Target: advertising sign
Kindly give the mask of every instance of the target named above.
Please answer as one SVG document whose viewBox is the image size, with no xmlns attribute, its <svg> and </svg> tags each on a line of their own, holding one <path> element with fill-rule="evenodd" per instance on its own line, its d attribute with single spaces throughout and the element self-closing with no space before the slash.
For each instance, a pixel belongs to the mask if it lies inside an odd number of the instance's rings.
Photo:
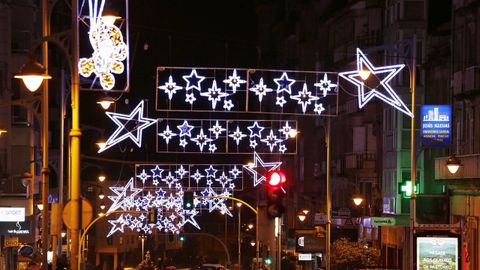
<svg viewBox="0 0 480 270">
<path fill-rule="evenodd" d="M 301 253 L 320 253 L 325 251 L 325 238 L 319 237 L 317 237 L 313 234 L 307 234 L 303 235 L 299 235 L 297 238 L 296 245 L 296 252 Z"/>
<path fill-rule="evenodd" d="M 375 226 L 394 226 L 396 225 L 396 221 L 395 217 L 372 217 L 372 225 Z"/>
<path fill-rule="evenodd" d="M 29 221 L 24 221 L 26 222 L 0 222 L 0 235 L 29 235 L 30 233 L 31 226 Z"/>
<path fill-rule="evenodd" d="M 12 222 L 25 221 L 25 208 L 21 207 L 0 207 L 0 222 Z"/>
<path fill-rule="evenodd" d="M 458 251 L 458 239 L 454 237 L 417 237 L 417 270 L 459 270 Z"/>
<path fill-rule="evenodd" d="M 445 147 L 449 145 L 451 141 L 451 105 L 423 105 L 421 111 L 421 127 L 422 145 L 425 147 Z"/>
<path fill-rule="evenodd" d="M 298 261 L 311 261 L 312 259 L 312 254 L 308 253 L 299 253 L 298 256 Z"/>
</svg>

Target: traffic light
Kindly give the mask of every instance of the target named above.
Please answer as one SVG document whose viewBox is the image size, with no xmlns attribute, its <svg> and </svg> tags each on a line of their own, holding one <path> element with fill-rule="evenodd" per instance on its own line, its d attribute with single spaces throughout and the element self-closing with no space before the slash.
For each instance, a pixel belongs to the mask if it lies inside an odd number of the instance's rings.
<svg viewBox="0 0 480 270">
<path fill-rule="evenodd" d="M 194 200 L 193 191 L 184 191 L 183 198 L 183 206 L 184 210 L 192 210 L 194 207 Z"/>
<path fill-rule="evenodd" d="M 179 240 L 182 242 L 186 241 L 184 240 L 186 239 L 184 234 L 180 234 L 179 236 Z"/>
<path fill-rule="evenodd" d="M 267 176 L 267 213 L 269 217 L 273 218 L 277 217 L 281 217 L 285 209 L 282 202 L 285 195 L 284 191 L 283 186 L 286 182 L 286 178 L 283 172 L 279 171 L 280 170 L 276 170 L 271 172 Z"/>
<path fill-rule="evenodd" d="M 158 218 L 158 209 L 156 208 L 150 208 L 148 214 L 148 223 L 156 223 Z"/>
</svg>

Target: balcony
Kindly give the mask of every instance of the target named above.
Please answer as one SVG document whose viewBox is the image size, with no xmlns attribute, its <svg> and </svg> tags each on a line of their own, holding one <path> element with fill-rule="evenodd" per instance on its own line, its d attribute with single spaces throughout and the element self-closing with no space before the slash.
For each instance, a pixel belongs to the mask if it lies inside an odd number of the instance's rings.
<svg viewBox="0 0 480 270">
<path fill-rule="evenodd" d="M 376 153 L 372 152 L 365 152 L 357 153 L 359 152 L 355 153 L 349 153 L 345 154 L 345 168 L 348 169 L 374 169 L 376 166 Z"/>
</svg>

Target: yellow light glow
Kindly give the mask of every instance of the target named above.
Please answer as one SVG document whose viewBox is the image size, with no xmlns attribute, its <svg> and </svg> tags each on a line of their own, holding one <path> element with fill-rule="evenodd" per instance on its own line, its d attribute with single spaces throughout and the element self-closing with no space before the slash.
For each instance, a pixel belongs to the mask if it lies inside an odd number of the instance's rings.
<svg viewBox="0 0 480 270">
<path fill-rule="evenodd" d="M 37 204 L 37 206 L 38 210 L 42 211 L 44 209 L 43 204 L 39 203 L 41 204 Z"/>
<path fill-rule="evenodd" d="M 288 134 L 289 134 L 290 139 L 291 138 L 295 138 L 298 134 L 298 131 L 295 129 L 291 129 Z"/>
<path fill-rule="evenodd" d="M 100 206 L 100 210 L 101 208 L 102 210 L 106 208 L 107 207 L 103 204 L 101 204 Z"/>
<path fill-rule="evenodd" d="M 0 136 L 5 133 L 7 133 L 7 130 L 3 129 L 0 129 Z"/>
<path fill-rule="evenodd" d="M 242 203 L 241 202 L 237 202 L 236 205 L 237 207 L 241 207 L 242 205 Z"/>
<path fill-rule="evenodd" d="M 110 109 L 109 108 L 114 102 L 110 100 L 101 100 L 97 102 L 98 105 L 99 103 L 104 110 Z"/>
<path fill-rule="evenodd" d="M 367 80 L 369 77 L 371 73 L 369 70 L 361 70 L 359 73 L 360 76 L 362 80 Z"/>
<path fill-rule="evenodd" d="M 254 166 L 254 162 L 250 162 L 252 161 L 248 162 L 247 164 L 249 168 L 253 168 Z"/>
<path fill-rule="evenodd" d="M 98 179 L 100 182 L 104 182 L 106 180 L 106 176 L 102 174 L 98 176 Z"/>
<path fill-rule="evenodd" d="M 109 26 L 109 27 L 114 25 L 116 20 L 121 18 L 122 17 L 111 15 L 105 15 L 103 16 L 102 17 L 103 23 L 108 26 Z"/>
<path fill-rule="evenodd" d="M 309 210 L 307 209 L 303 209 L 302 211 L 306 216 L 309 212 Z"/>
<path fill-rule="evenodd" d="M 306 217 L 306 215 L 302 213 L 300 214 L 298 214 L 297 218 L 298 216 L 298 218 L 301 222 L 305 221 Z"/>
<path fill-rule="evenodd" d="M 460 166 L 459 164 L 447 164 L 447 167 L 450 173 L 453 174 L 454 174 L 459 170 Z"/>
<path fill-rule="evenodd" d="M 354 203 L 356 206 L 360 206 L 362 204 L 364 199 L 363 198 L 361 195 L 354 195 L 352 199 Z"/>
<path fill-rule="evenodd" d="M 18 79 L 22 79 L 23 82 L 29 91 L 34 92 L 37 90 L 38 90 L 44 79 L 50 79 L 51 77 L 47 75 L 15 75 L 17 76 L 13 76 Z"/>
<path fill-rule="evenodd" d="M 104 147 L 105 149 L 106 143 L 104 140 L 101 140 L 95 144 L 98 146 L 99 150 L 102 150 Z"/>
</svg>

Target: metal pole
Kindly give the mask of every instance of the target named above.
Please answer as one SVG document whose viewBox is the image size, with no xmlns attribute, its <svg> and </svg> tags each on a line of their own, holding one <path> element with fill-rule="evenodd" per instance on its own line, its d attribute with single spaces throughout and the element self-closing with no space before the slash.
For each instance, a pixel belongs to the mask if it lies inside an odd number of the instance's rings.
<svg viewBox="0 0 480 270">
<path fill-rule="evenodd" d="M 42 148 L 42 170 L 41 172 L 42 176 L 41 180 L 42 192 L 42 200 L 43 208 L 41 212 L 42 218 L 41 228 L 42 230 L 41 236 L 42 244 L 42 270 L 47 270 L 48 268 L 47 256 L 48 248 L 48 222 L 49 218 L 48 211 L 49 211 L 48 202 L 49 166 L 48 168 L 49 159 L 48 146 L 49 148 L 48 139 L 49 125 L 48 121 L 49 109 L 48 81 L 44 79 L 43 86 L 42 113 L 42 128 L 41 132 Z M 42 35 L 44 38 L 48 36 L 50 31 L 48 13 L 48 5 L 47 0 L 42 0 Z M 42 52 L 43 64 L 47 74 L 48 72 L 48 42 L 44 40 L 42 48 Z"/>
<path fill-rule="evenodd" d="M 281 246 L 282 228 L 282 217 L 277 217 L 279 218 L 276 218 L 278 234 L 277 235 L 277 251 L 276 258 L 277 256 L 276 263 L 276 268 L 277 270 L 281 270 Z"/>
<path fill-rule="evenodd" d="M 227 235 L 228 231 L 227 220 L 227 215 L 228 214 L 224 213 L 224 242 L 226 246 L 227 244 Z M 225 262 L 227 262 L 227 255 L 225 255 Z M 227 265 L 225 266 L 229 269 Z"/>
<path fill-rule="evenodd" d="M 241 270 L 241 206 L 239 206 L 238 209 L 238 237 L 237 241 L 238 249 L 238 270 Z"/>
<path fill-rule="evenodd" d="M 327 217 L 326 226 L 326 270 L 330 270 L 330 261 L 331 257 L 330 250 L 331 218 L 330 219 L 331 205 L 330 182 L 330 117 L 327 117 L 327 124 L 325 137 L 326 149 L 326 219 Z"/>
<path fill-rule="evenodd" d="M 145 238 L 143 237 L 146 237 L 142 235 L 141 237 L 141 241 L 142 247 L 141 245 L 142 251 L 141 255 L 142 261 L 145 259 L 144 253 L 145 255 L 144 250 L 144 244 Z"/>
<path fill-rule="evenodd" d="M 412 114 L 411 121 L 411 151 L 410 155 L 411 159 L 411 177 L 412 191 L 410 201 L 410 255 L 410 268 L 414 270 L 414 265 L 415 261 L 414 256 L 414 237 L 416 220 L 416 189 L 415 191 L 416 183 L 416 170 L 415 147 L 415 94 L 416 72 L 416 35 L 414 34 L 412 43 L 412 67 L 410 67 L 410 76 L 411 98 L 411 110 Z"/>
<path fill-rule="evenodd" d="M 72 37 L 71 41 L 72 47 L 71 92 L 72 125 L 69 133 L 71 144 L 70 155 L 71 153 L 71 171 L 69 184 L 71 193 L 70 195 L 71 207 L 71 249 L 70 264 L 71 270 L 78 270 L 79 260 L 80 259 L 78 255 L 81 218 L 80 213 L 80 137 L 81 137 L 79 109 L 80 104 L 79 95 L 78 67 L 77 63 L 79 58 L 78 43 L 78 18 L 77 14 L 78 10 L 78 0 L 72 0 Z"/>
<path fill-rule="evenodd" d="M 256 192 L 256 208 L 257 212 L 256 217 L 255 234 L 256 252 L 256 257 L 255 270 L 259 270 L 260 268 L 259 256 L 260 256 L 259 237 L 259 214 L 258 216 L 259 210 L 259 190 L 257 187 Z"/>
</svg>

